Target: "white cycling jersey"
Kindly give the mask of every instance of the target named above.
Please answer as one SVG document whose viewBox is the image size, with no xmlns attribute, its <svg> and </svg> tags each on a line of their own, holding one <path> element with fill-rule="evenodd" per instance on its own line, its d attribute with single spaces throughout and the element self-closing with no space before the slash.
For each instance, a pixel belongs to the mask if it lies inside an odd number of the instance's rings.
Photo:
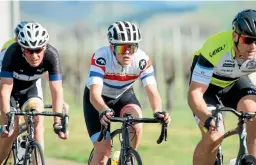
<svg viewBox="0 0 256 165">
<path fill-rule="evenodd" d="M 145 53 L 145 52 L 140 49 L 132 56 L 132 61 L 130 66 L 121 66 L 116 59 L 115 55 L 113 53 L 110 48 L 110 46 L 106 46 L 99 49 L 93 55 L 91 59 L 91 65 L 86 85 L 90 90 L 90 85 L 94 84 L 98 84 L 103 85 L 102 95 L 112 98 L 117 98 L 120 96 L 128 89 L 132 86 L 136 79 L 140 78 L 142 82 L 144 87 L 151 83 L 156 85 L 156 81 L 154 75 L 154 70 L 149 58 Z"/>
</svg>

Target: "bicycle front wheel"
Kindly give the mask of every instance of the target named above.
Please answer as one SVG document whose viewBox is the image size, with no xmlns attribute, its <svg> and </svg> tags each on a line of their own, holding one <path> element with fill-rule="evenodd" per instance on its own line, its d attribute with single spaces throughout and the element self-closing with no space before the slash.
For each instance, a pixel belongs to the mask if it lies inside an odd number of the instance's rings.
<svg viewBox="0 0 256 165">
<path fill-rule="evenodd" d="M 45 162 L 42 149 L 39 143 L 35 141 L 31 143 L 26 149 L 25 156 L 24 165 L 45 165 Z"/>
<path fill-rule="evenodd" d="M 113 141 L 114 137 L 122 133 L 122 130 L 120 129 L 118 129 L 112 132 L 111 133 L 111 149 L 113 146 L 114 141 L 113 143 Z M 92 159 L 94 153 L 94 149 L 92 149 L 88 160 L 88 165 L 90 165 L 90 163 Z M 111 165 L 111 159 L 110 157 L 107 163 L 107 165 Z"/>
<path fill-rule="evenodd" d="M 124 155 L 123 154 L 124 158 L 122 156 L 121 161 L 121 165 L 142 165 L 142 161 L 140 156 L 138 152 L 132 148 L 131 148 L 127 151 L 126 155 Z M 122 154 L 121 152 L 121 154 L 120 157 Z"/>
<path fill-rule="evenodd" d="M 3 165 L 16 165 L 16 156 L 17 158 L 15 149 L 12 149 L 8 155 L 5 161 L 4 161 Z"/>
</svg>

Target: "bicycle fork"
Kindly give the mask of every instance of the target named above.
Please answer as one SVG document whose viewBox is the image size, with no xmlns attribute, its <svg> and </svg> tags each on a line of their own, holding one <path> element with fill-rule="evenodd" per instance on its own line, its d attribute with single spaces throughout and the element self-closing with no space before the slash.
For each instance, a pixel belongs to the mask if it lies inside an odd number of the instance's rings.
<svg viewBox="0 0 256 165">
<path fill-rule="evenodd" d="M 129 126 L 127 125 L 125 125 L 122 132 L 124 139 L 122 139 L 122 146 L 120 156 L 120 160 L 119 158 L 120 162 L 119 165 L 126 165 L 124 164 L 128 161 L 128 157 L 127 152 L 129 149 L 130 147 L 131 149 L 130 143 L 129 128 Z"/>
</svg>

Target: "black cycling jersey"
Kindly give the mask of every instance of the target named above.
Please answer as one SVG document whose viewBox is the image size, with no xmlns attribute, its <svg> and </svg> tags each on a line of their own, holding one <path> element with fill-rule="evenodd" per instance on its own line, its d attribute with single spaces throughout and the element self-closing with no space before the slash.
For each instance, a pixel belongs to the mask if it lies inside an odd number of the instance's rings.
<svg viewBox="0 0 256 165">
<path fill-rule="evenodd" d="M 13 92 L 17 91 L 17 92 L 28 88 L 35 84 L 38 79 L 42 77 L 43 73 L 47 71 L 49 72 L 49 81 L 61 80 L 62 78 L 62 73 L 60 65 L 60 61 L 58 52 L 54 47 L 49 44 L 46 45 L 46 48 L 44 56 L 42 61 L 40 65 L 36 67 L 33 67 L 29 65 L 29 64 L 23 56 L 23 53 L 21 47 L 18 43 L 15 43 L 10 46 L 4 51 L 0 54 L 2 61 L 0 61 L 1 69 L 0 77 L 5 78 L 14 78 Z"/>
</svg>

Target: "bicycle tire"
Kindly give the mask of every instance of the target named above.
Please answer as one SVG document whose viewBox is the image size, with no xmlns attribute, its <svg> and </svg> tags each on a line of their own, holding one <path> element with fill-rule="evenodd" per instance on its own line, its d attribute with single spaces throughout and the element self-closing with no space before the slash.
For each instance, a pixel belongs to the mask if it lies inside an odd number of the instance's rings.
<svg viewBox="0 0 256 165">
<path fill-rule="evenodd" d="M 9 153 L 3 164 L 3 165 L 16 165 L 16 157 L 17 157 L 15 149 L 12 149 Z M 12 164 L 10 164 L 9 159 L 11 154 L 12 154 L 11 163 Z"/>
<path fill-rule="evenodd" d="M 38 163 L 38 159 L 36 156 L 35 159 L 36 165 L 45 165 L 45 162 L 43 152 L 41 146 L 37 141 L 34 141 L 30 143 L 29 146 L 26 147 L 25 156 L 25 157 L 23 165 L 32 165 L 32 155 L 35 155 L 31 153 L 33 153 L 33 151 L 39 151 L 34 153 L 38 153 L 39 158 L 40 156 L 41 163 Z"/>
<path fill-rule="evenodd" d="M 256 157 L 255 157 L 252 155 L 248 155 L 244 156 L 244 157 L 241 162 L 242 162 L 241 165 L 256 165 Z"/>
<path fill-rule="evenodd" d="M 124 159 L 121 158 L 121 163 L 118 164 L 125 165 L 142 165 L 142 160 L 138 152 L 132 148 L 131 148 L 127 151 L 126 156 L 126 158 Z M 135 160 L 137 163 L 138 164 L 135 164 Z M 122 156 L 122 153 L 121 154 Z M 130 161 L 132 162 L 129 162 Z"/>
<path fill-rule="evenodd" d="M 9 153 L 3 164 L 4 165 L 10 165 L 8 164 L 7 164 L 9 160 L 11 153 L 12 155 L 12 159 L 11 163 L 12 161 L 11 165 L 16 165 L 17 163 L 17 151 L 18 153 L 17 148 L 17 144 L 16 145 L 13 143 L 17 143 L 17 140 L 14 142 L 13 142 L 11 151 Z M 22 123 L 24 124 L 19 125 L 19 129 L 18 136 L 17 135 L 16 139 L 20 137 L 19 136 L 23 133 L 26 132 L 26 123 Z"/>
<path fill-rule="evenodd" d="M 113 138 L 117 135 L 123 132 L 122 131 L 121 129 L 117 129 L 112 132 L 111 133 L 110 137 L 111 135 L 111 143 L 114 143 L 113 142 Z M 90 153 L 88 161 L 88 165 L 90 165 L 90 163 L 92 159 L 94 151 L 94 148 L 93 148 Z M 107 163 L 107 165 L 111 165 L 111 159 L 110 157 Z M 111 147 L 113 147 L 112 144 L 111 145 Z"/>
<path fill-rule="evenodd" d="M 217 152 L 216 160 L 214 164 L 215 165 L 223 165 L 223 157 L 225 156 L 223 156 L 221 147 L 220 147 Z"/>
</svg>

